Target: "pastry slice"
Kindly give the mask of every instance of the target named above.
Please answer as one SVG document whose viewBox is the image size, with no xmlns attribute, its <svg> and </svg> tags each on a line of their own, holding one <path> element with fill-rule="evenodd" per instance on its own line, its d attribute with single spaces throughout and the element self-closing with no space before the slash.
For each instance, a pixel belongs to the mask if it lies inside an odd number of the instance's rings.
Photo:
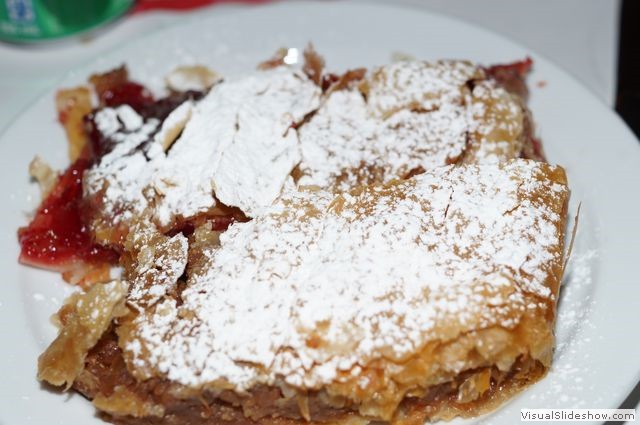
<svg viewBox="0 0 640 425">
<path fill-rule="evenodd" d="M 222 235 L 203 225 L 189 236 L 163 236 L 149 221 L 142 220 L 129 235 L 124 259 L 128 314 L 108 308 L 96 310 L 95 323 L 104 331 L 103 313 L 112 323 L 89 352 L 83 344 L 69 373 L 65 354 L 51 356 L 56 343 L 40 358 L 40 378 L 52 383 L 71 385 L 91 399 L 108 420 L 121 424 L 288 424 L 301 423 L 362 424 L 371 423 L 412 424 L 484 413 L 543 377 L 552 363 L 557 296 L 563 270 L 563 249 L 569 192 L 563 168 L 529 160 L 514 160 L 499 164 L 449 166 L 433 169 L 411 179 L 360 187 L 339 195 L 325 190 L 288 191 L 273 205 L 249 222 L 232 224 Z M 71 341 L 68 334 L 79 328 L 63 325 L 60 338 Z M 78 301 L 66 311 L 82 309 Z M 77 368 L 78 358 L 84 359 L 84 368 Z M 91 317 L 81 324 L 91 326 Z"/>
</svg>

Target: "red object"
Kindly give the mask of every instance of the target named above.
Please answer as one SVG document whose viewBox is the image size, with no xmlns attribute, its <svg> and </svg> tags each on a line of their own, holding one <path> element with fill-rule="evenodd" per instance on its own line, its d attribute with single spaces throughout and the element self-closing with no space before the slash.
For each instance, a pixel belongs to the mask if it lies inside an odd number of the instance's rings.
<svg viewBox="0 0 640 425">
<path fill-rule="evenodd" d="M 225 216 L 219 216 L 213 217 L 209 220 L 212 222 L 212 230 L 217 231 L 226 231 L 231 224 L 236 220 L 232 215 L 227 215 Z"/>
<path fill-rule="evenodd" d="M 18 235 L 21 251 L 19 259 L 21 263 L 33 266 L 62 271 L 67 271 L 79 263 L 117 263 L 119 255 L 115 250 L 95 244 L 83 218 L 82 209 L 82 175 L 91 163 L 86 159 L 79 159 L 68 168 L 60 177 L 56 185 L 40 206 L 30 224 L 18 230 Z"/>
<path fill-rule="evenodd" d="M 505 64 L 500 64 L 491 66 L 487 68 L 487 72 L 491 75 L 499 74 L 499 73 L 507 71 L 508 72 L 514 72 L 521 78 L 525 78 L 530 71 L 533 65 L 533 61 L 529 56 L 527 58 L 521 61 Z"/>
<path fill-rule="evenodd" d="M 487 75 L 498 83 L 508 91 L 519 96 L 527 100 L 529 91 L 525 80 L 527 75 L 531 70 L 533 65 L 533 61 L 529 56 L 524 60 L 506 64 L 498 64 L 485 68 Z"/>
<path fill-rule="evenodd" d="M 136 13 L 157 10 L 162 10 L 185 11 L 221 3 L 239 2 L 256 4 L 255 3 L 263 3 L 266 0 L 187 0 L 139 0 L 133 8 L 131 13 Z"/>
<path fill-rule="evenodd" d="M 229 226 L 235 222 L 236 220 L 234 216 L 230 214 L 231 215 L 224 215 L 207 217 L 205 220 L 211 224 L 211 230 L 216 231 L 222 232 L 227 230 Z M 184 236 L 189 236 L 193 234 L 195 230 L 196 226 L 193 222 L 189 221 L 174 227 L 166 234 L 171 237 L 181 232 Z"/>
<path fill-rule="evenodd" d="M 151 94 L 145 87 L 140 84 L 132 82 L 127 82 L 104 91 L 101 95 L 101 99 L 106 106 L 113 107 L 126 104 L 130 106 L 134 109 L 139 112 L 146 106 L 154 102 L 153 96 Z"/>
<path fill-rule="evenodd" d="M 531 142 L 533 147 L 533 151 L 535 156 L 533 159 L 546 162 L 546 160 L 542 147 L 542 143 L 541 143 L 540 139 L 539 139 L 535 137 L 531 137 Z"/>
<path fill-rule="evenodd" d="M 340 78 L 337 74 L 329 73 L 322 76 L 321 86 L 324 93 L 325 92 L 332 86 L 332 85 L 340 80 Z"/>
</svg>

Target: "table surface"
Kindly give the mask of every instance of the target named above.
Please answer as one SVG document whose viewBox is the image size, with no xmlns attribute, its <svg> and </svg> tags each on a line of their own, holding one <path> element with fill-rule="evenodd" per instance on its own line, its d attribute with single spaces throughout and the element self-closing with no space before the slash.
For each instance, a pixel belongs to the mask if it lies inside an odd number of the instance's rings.
<svg viewBox="0 0 640 425">
<path fill-rule="evenodd" d="M 619 0 L 565 0 L 561 1 L 545 0 L 485 0 L 481 2 L 466 0 L 397 0 L 398 4 L 422 8 L 448 15 L 494 30 L 546 57 L 573 75 L 608 105 L 612 106 L 615 99 L 617 58 Z M 0 131 L 7 125 L 46 89 L 51 87 L 70 70 L 136 37 L 189 18 L 198 13 L 202 13 L 202 9 L 188 12 L 176 12 L 154 11 L 127 16 L 90 37 L 72 39 L 38 46 L 0 45 Z M 236 4 L 219 4 L 205 8 L 207 12 L 215 13 L 216 9 L 246 7 Z"/>
</svg>

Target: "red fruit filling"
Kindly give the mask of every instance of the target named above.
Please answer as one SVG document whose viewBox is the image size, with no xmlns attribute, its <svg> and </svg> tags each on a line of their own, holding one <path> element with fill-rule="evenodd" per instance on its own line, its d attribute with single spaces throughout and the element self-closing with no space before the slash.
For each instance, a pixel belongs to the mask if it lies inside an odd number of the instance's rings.
<svg viewBox="0 0 640 425">
<path fill-rule="evenodd" d="M 531 58 L 527 58 L 524 60 L 506 64 L 501 64 L 495 65 L 485 68 L 485 71 L 489 77 L 493 79 L 501 85 L 508 91 L 518 95 L 525 99 L 528 97 L 528 89 L 525 80 L 526 76 L 530 72 L 533 65 L 533 62 Z"/>
<path fill-rule="evenodd" d="M 68 168 L 60 177 L 54 188 L 39 207 L 34 218 L 28 226 L 19 229 L 18 234 L 21 251 L 19 259 L 21 263 L 44 268 L 64 271 L 70 269 L 79 262 L 96 264 L 103 263 L 117 264 L 119 255 L 115 250 L 95 244 L 82 214 L 82 175 L 91 163 L 86 159 L 79 159 Z"/>
<path fill-rule="evenodd" d="M 153 96 L 151 94 L 145 87 L 137 83 L 131 82 L 126 82 L 103 91 L 100 96 L 101 100 L 105 106 L 113 107 L 125 104 L 131 106 L 134 110 L 139 111 L 143 109 L 146 106 L 154 102 Z"/>
<path fill-rule="evenodd" d="M 523 60 L 505 64 L 499 64 L 488 67 L 486 70 L 491 76 L 504 72 L 512 73 L 522 78 L 524 78 L 530 72 L 533 65 L 533 61 L 529 56 Z"/>
<path fill-rule="evenodd" d="M 82 175 L 91 164 L 112 149 L 115 142 L 102 135 L 93 121 L 93 113 L 85 117 L 85 132 L 89 135 L 90 145 L 82 157 L 74 163 L 61 175 L 54 188 L 37 210 L 36 215 L 28 226 L 18 230 L 18 237 L 21 248 L 19 260 L 24 264 L 65 272 L 85 265 L 118 264 L 119 254 L 115 249 L 96 244 L 88 225 L 88 218 L 83 206 Z M 126 75 L 114 84 L 104 86 L 100 92 L 101 103 L 106 106 L 129 105 L 146 118 L 155 118 L 162 120 L 176 107 L 187 99 L 200 99 L 204 93 L 196 92 L 176 93 L 166 98 L 155 101 L 147 89 L 138 83 L 126 81 Z M 214 227 L 221 230 L 227 228 L 233 218 L 220 217 L 214 220 Z"/>
</svg>

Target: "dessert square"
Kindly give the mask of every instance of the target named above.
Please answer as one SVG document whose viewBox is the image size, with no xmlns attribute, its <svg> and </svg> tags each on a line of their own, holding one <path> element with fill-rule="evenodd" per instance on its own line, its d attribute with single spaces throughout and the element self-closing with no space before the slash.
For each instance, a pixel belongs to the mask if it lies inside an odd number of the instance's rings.
<svg viewBox="0 0 640 425">
<path fill-rule="evenodd" d="M 568 191 L 562 168 L 524 159 L 504 163 L 439 167 L 407 180 L 362 187 L 338 195 L 322 190 L 288 192 L 259 216 L 246 223 L 237 223 L 218 236 L 207 226 L 190 237 L 161 235 L 150 223 L 140 223 L 129 236 L 127 251 L 131 258 L 126 269 L 127 295 L 120 293 L 130 312 L 116 316 L 113 309 L 100 309 L 95 320 L 103 325 L 113 319 L 113 328 L 129 385 L 116 382 L 108 392 L 99 386 L 104 376 L 92 374 L 76 362 L 63 381 L 49 376 L 50 370 L 59 375 L 67 363 L 57 346 L 82 339 L 72 335 L 77 323 L 72 319 L 40 361 L 40 378 L 56 384 L 76 385 L 117 421 L 142 424 L 147 416 L 176 418 L 174 423 L 218 423 L 229 408 L 238 410 L 233 415 L 262 423 L 282 418 L 299 421 L 386 421 L 400 423 L 474 415 L 493 408 L 497 402 L 541 378 L 549 367 L 554 345 L 553 328 L 558 290 L 563 268 L 563 249 Z M 160 395 L 145 387 L 151 383 L 168 386 Z M 212 416 L 196 421 L 195 417 L 210 411 Z M 75 313 L 87 302 L 68 307 Z M 203 406 L 191 407 L 201 398 Z"/>
<path fill-rule="evenodd" d="M 71 165 L 60 175 L 37 157 L 29 169 L 43 189 L 43 201 L 29 226 L 19 230 L 22 263 L 59 271 L 68 282 L 83 286 L 57 313 L 60 334 L 38 360 L 38 379 L 53 385 L 78 391 L 92 401 L 105 420 L 121 424 L 290 424 L 299 423 L 348 424 L 387 423 L 403 425 L 482 414 L 543 377 L 552 362 L 557 295 L 564 265 L 564 241 L 569 190 L 563 168 L 546 163 L 527 108 L 525 78 L 530 61 L 487 67 L 460 60 L 423 61 L 412 59 L 372 68 L 327 72 L 324 60 L 309 46 L 302 67 L 284 64 L 284 50 L 246 75 L 224 77 L 204 66 L 180 67 L 167 77 L 167 93 L 159 98 L 130 78 L 125 66 L 90 78 L 88 86 L 62 90 L 56 100 L 68 136 Z"/>
</svg>

